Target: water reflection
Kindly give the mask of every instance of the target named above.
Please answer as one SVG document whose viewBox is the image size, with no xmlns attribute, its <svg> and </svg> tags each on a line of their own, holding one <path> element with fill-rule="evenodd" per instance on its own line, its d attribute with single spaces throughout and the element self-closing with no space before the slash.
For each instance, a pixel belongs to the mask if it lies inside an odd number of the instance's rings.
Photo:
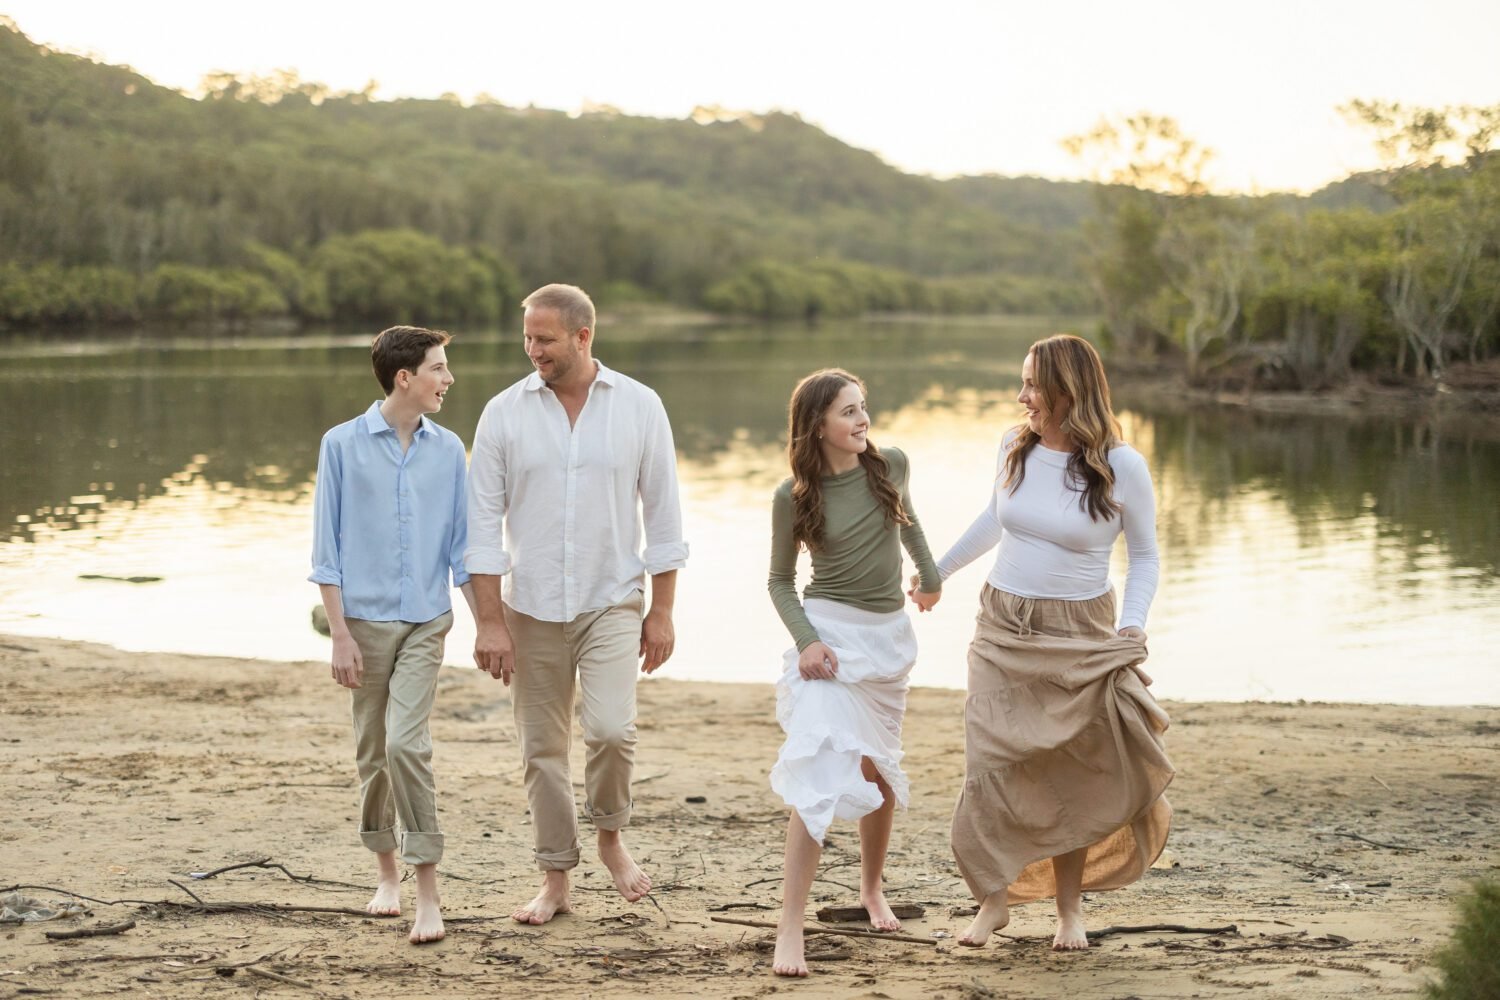
<svg viewBox="0 0 1500 1000">
<path fill-rule="evenodd" d="M 1152 614 L 1153 671 L 1165 696 L 1500 703 L 1500 657 L 1482 638 L 1500 633 L 1500 435 L 1494 428 L 1433 421 L 1288 417 L 1227 410 L 1192 411 L 1124 394 L 1126 435 L 1149 458 L 1159 495 L 1165 581 Z M 11 541 L 0 544 L 0 629 L 107 641 L 123 646 L 318 660 L 326 651 L 305 624 L 316 590 L 306 583 L 310 493 L 321 431 L 361 410 L 378 394 L 358 338 L 242 347 L 128 348 L 9 357 L 1 375 L 12 417 L 0 434 L 0 518 Z M 670 408 L 682 460 L 685 515 L 694 558 L 680 588 L 678 676 L 771 680 L 786 640 L 764 594 L 769 494 L 785 474 L 780 442 L 789 389 L 804 372 L 827 363 L 850 367 L 869 382 L 876 440 L 900 444 L 913 456 L 915 498 L 932 543 L 940 551 L 967 526 L 990 486 L 998 432 L 1015 418 L 1016 371 L 1027 343 L 1056 327 L 1051 322 L 942 326 L 915 322 L 821 327 L 604 331 L 600 357 L 656 387 Z M 467 441 L 488 396 L 527 370 L 514 338 L 464 335 L 448 351 L 458 378 L 440 420 Z M 921 616 L 919 682 L 960 686 L 975 596 L 987 566 L 973 566 L 955 578 L 936 613 Z M 145 586 L 77 579 L 83 574 L 163 577 Z M 449 660 L 463 663 L 472 633 L 463 622 L 451 641 Z"/>
</svg>

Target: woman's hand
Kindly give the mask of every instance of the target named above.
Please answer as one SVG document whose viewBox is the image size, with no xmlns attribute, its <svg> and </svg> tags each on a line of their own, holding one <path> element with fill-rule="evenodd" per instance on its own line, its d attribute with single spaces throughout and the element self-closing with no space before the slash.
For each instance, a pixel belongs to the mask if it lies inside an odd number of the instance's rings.
<svg viewBox="0 0 1500 1000">
<path fill-rule="evenodd" d="M 1117 634 L 1122 637 L 1132 638 L 1144 644 L 1147 640 L 1147 636 L 1142 628 L 1135 626 L 1128 626 L 1119 629 Z"/>
<path fill-rule="evenodd" d="M 798 665 L 799 671 L 804 680 L 834 680 L 839 662 L 836 653 L 820 641 L 815 641 L 800 652 Z"/>
</svg>

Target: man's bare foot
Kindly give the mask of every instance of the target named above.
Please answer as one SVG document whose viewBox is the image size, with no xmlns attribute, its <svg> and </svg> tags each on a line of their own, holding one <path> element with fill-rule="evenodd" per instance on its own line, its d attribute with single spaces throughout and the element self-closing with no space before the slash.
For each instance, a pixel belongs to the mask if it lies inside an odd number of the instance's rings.
<svg viewBox="0 0 1500 1000">
<path fill-rule="evenodd" d="M 901 926 L 900 920 L 896 917 L 884 896 L 883 892 L 878 890 L 872 893 L 861 892 L 860 900 L 862 905 L 868 913 L 871 926 L 877 931 L 890 932 L 900 930 Z"/>
<path fill-rule="evenodd" d="M 444 938 L 445 930 L 440 910 L 440 898 L 437 887 L 435 864 L 416 865 L 416 878 L 417 886 L 414 923 L 408 937 L 412 944 L 419 944 L 438 941 Z"/>
<path fill-rule="evenodd" d="M 621 896 L 629 902 L 635 902 L 645 897 L 651 889 L 651 880 L 636 864 L 625 847 L 618 831 L 608 831 L 600 830 L 598 847 L 601 860 L 609 871 Z"/>
<path fill-rule="evenodd" d="M 395 851 L 376 853 L 379 875 L 377 890 L 366 906 L 365 911 L 373 915 L 397 915 L 401 914 L 400 895 L 400 874 Z"/>
<path fill-rule="evenodd" d="M 1009 889 L 1002 889 L 987 896 L 980 906 L 978 913 L 970 925 L 957 939 L 958 943 L 972 947 L 983 947 L 992 933 L 1005 927 L 1009 921 L 1007 894 Z"/>
<path fill-rule="evenodd" d="M 512 918 L 518 922 L 536 925 L 544 924 L 560 913 L 571 913 L 567 873 L 553 870 L 545 873 L 542 889 L 530 902 L 512 913 Z"/>
<path fill-rule="evenodd" d="M 1086 930 L 1081 912 L 1067 914 L 1059 913 L 1058 929 L 1054 938 L 1053 951 L 1086 950 L 1089 946 Z"/>
<path fill-rule="evenodd" d="M 782 924 L 778 929 L 773 962 L 773 971 L 777 976 L 796 977 L 807 977 L 809 972 L 804 953 L 804 936 L 800 922 L 793 925 Z"/>
</svg>

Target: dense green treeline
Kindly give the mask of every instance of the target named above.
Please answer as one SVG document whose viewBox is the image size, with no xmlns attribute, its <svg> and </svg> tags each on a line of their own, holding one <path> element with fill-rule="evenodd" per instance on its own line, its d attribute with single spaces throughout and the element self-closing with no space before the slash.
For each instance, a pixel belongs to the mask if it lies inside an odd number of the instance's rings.
<svg viewBox="0 0 1500 1000">
<path fill-rule="evenodd" d="M 372 101 L 368 93 L 335 94 L 287 75 L 273 79 L 211 78 L 202 101 L 157 86 L 130 71 L 38 47 L 11 27 L 0 28 L 0 323 L 33 324 L 280 315 L 298 319 L 464 320 L 486 318 L 521 286 L 565 278 L 596 290 L 604 301 L 656 300 L 763 315 L 835 315 L 875 309 L 1046 311 L 1088 303 L 1092 296 L 1078 266 L 1080 233 L 1068 216 L 1025 216 L 986 206 L 950 184 L 905 174 L 787 114 L 748 116 L 704 111 L 695 121 L 631 118 L 603 109 L 579 116 L 483 101 Z M 429 286 L 410 267 L 419 233 L 448 280 Z M 771 274 L 787 275 L 789 283 L 757 307 L 743 291 Z M 370 254 L 357 276 L 344 239 Z"/>
<path fill-rule="evenodd" d="M 1439 379 L 1454 360 L 1479 362 L 1500 352 L 1500 107 L 1425 109 L 1355 101 L 1345 113 L 1369 128 L 1388 165 L 1379 175 L 1329 191 L 1319 203 L 1289 203 L 1283 198 L 1225 198 L 1206 194 L 1199 175 L 1206 153 L 1167 119 L 1139 115 L 1072 140 L 1076 152 L 1113 161 L 1095 191 L 1099 214 L 1086 224 L 1090 250 L 1085 264 L 1105 315 L 1106 334 L 1122 352 L 1140 355 L 1178 352 L 1192 374 L 1213 380 L 1231 377 L 1273 387 L 1320 388 L 1339 383 L 1357 369 L 1385 376 Z"/>
</svg>

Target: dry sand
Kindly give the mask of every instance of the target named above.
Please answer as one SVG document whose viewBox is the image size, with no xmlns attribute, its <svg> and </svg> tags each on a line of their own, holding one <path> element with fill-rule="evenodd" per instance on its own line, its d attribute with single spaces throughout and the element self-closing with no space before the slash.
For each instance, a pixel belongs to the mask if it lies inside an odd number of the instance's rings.
<svg viewBox="0 0 1500 1000">
<path fill-rule="evenodd" d="M 263 995 L 350 997 L 638 996 L 750 997 L 785 991 L 808 997 L 1044 997 L 1095 998 L 1415 996 L 1453 919 L 1452 900 L 1468 879 L 1494 873 L 1500 710 L 1321 704 L 1169 704 L 1177 820 L 1165 862 L 1132 888 L 1089 897 L 1090 925 L 1237 925 L 1238 934 L 1132 934 L 1106 937 L 1085 954 L 1052 954 L 1049 903 L 1018 907 L 1007 937 L 977 952 L 952 944 L 969 902 L 949 856 L 946 827 L 962 769 L 961 692 L 914 690 L 906 726 L 912 809 L 897 817 L 888 872 L 889 897 L 926 908 L 904 931 L 932 943 L 811 937 L 812 977 L 793 983 L 770 975 L 769 931 L 711 922 L 712 916 L 775 920 L 784 817 L 764 778 L 779 744 L 771 685 L 722 685 L 654 679 L 642 685 L 636 817 L 628 840 L 659 886 L 653 902 L 623 903 L 589 847 L 575 880 L 576 912 L 542 928 L 517 927 L 506 915 L 537 883 L 506 688 L 474 671 L 444 670 L 433 725 L 447 857 L 443 866 L 447 940 L 419 948 L 408 944 L 411 885 L 402 919 L 310 912 L 185 910 L 192 899 L 360 908 L 373 884 L 373 863 L 355 836 L 356 793 L 346 694 L 329 680 L 326 666 L 127 653 L 74 642 L 0 637 L 0 745 L 7 819 L 0 831 L 0 890 L 20 883 L 41 899 L 64 899 L 62 889 L 121 904 L 94 905 L 86 918 L 0 927 L 0 997 L 134 995 L 169 998 Z M 857 842 L 850 825 L 835 826 L 812 906 L 855 904 Z M 294 881 L 279 869 L 243 869 L 196 882 L 188 874 L 264 857 L 296 874 L 364 887 Z M 50 942 L 44 931 L 115 924 L 133 916 L 136 928 L 117 936 Z"/>
</svg>

